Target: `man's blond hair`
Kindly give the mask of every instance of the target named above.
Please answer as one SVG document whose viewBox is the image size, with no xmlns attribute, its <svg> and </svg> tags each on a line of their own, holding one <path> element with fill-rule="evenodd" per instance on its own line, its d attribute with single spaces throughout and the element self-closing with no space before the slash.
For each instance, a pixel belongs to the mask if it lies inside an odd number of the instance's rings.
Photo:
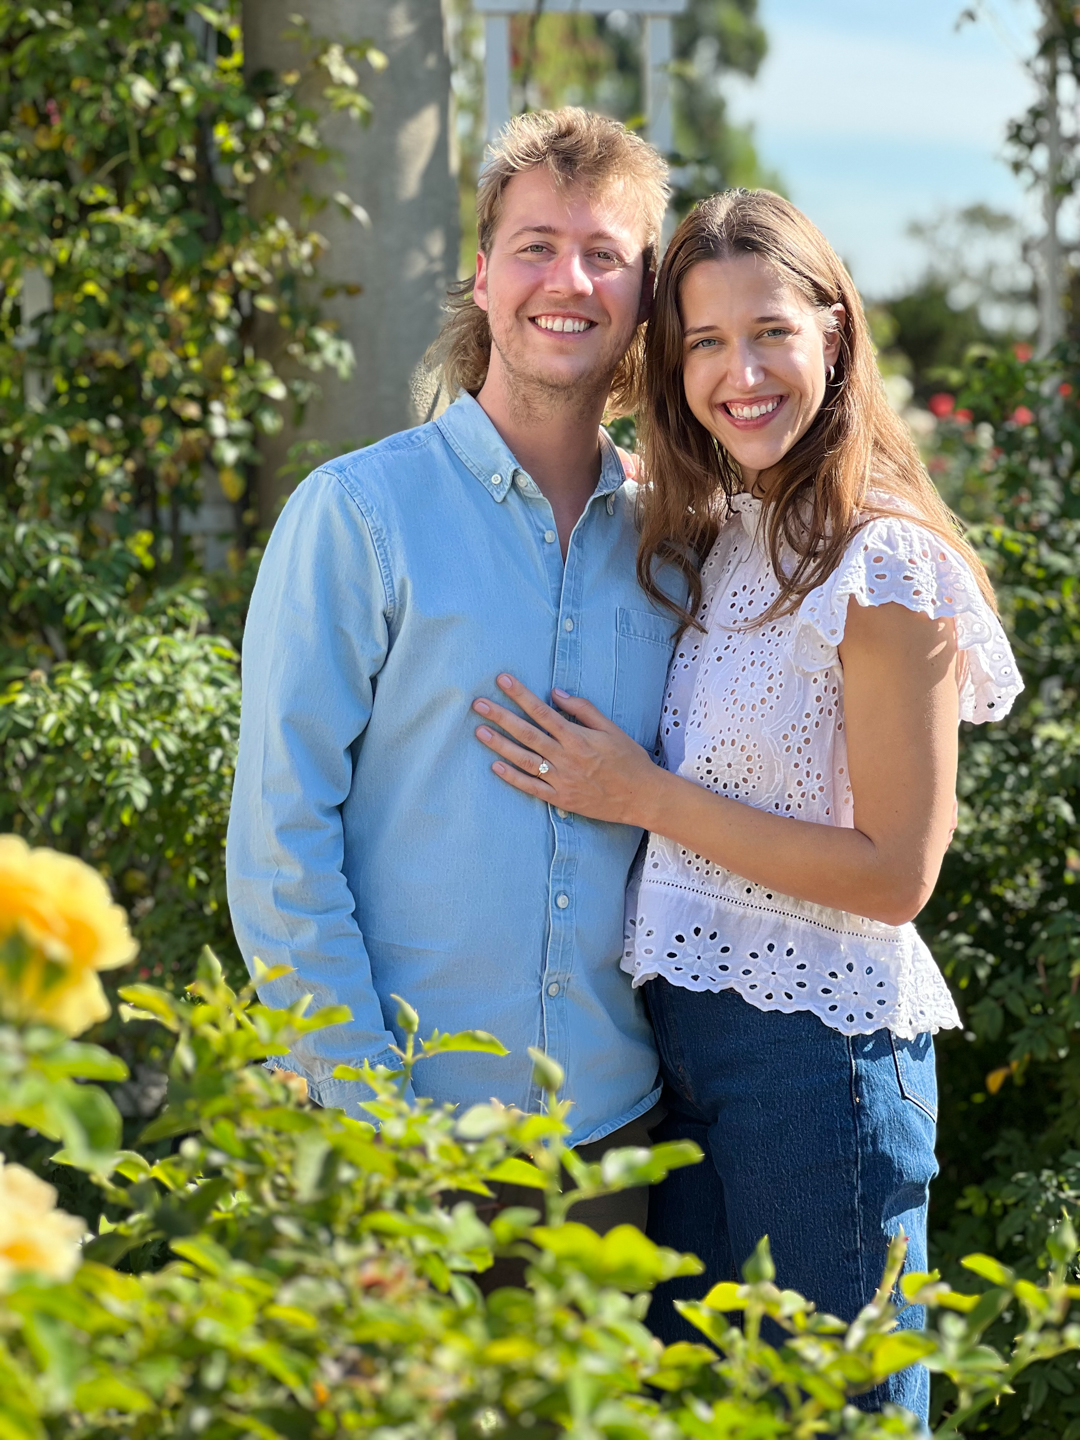
<svg viewBox="0 0 1080 1440">
<path fill-rule="evenodd" d="M 669 194 L 667 165 L 661 155 L 641 138 L 613 119 L 576 107 L 534 112 L 512 118 L 489 149 L 477 188 L 478 247 L 485 256 L 490 255 L 507 185 L 516 174 L 544 168 L 559 185 L 575 185 L 598 194 L 617 188 L 623 190 L 644 225 L 644 272 L 655 271 L 664 215 Z M 450 287 L 447 320 L 425 359 L 429 368 L 441 372 L 442 385 L 451 396 L 466 392 L 476 395 L 486 380 L 492 344 L 488 318 L 472 298 L 476 274 Z M 643 361 L 644 325 L 639 325 L 626 355 L 613 378 L 607 413 L 611 416 L 627 413 L 636 403 Z"/>
</svg>

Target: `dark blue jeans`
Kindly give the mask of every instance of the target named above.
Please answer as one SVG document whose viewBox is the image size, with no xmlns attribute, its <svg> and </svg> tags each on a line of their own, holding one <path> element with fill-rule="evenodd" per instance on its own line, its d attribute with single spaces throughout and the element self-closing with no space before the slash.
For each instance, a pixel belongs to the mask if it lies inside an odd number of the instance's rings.
<svg viewBox="0 0 1080 1440">
<path fill-rule="evenodd" d="M 800 1291 L 822 1310 L 849 1321 L 872 1299 L 882 1276 L 889 1241 L 902 1228 L 909 1238 L 906 1270 L 925 1270 L 928 1185 L 937 1172 L 934 1149 L 937 1098 L 932 1037 L 903 1042 L 884 1029 L 867 1036 L 844 1036 L 809 1013 L 762 1012 L 731 991 L 691 992 L 657 977 L 644 987 L 661 1057 L 666 1117 L 653 1132 L 654 1141 L 691 1139 L 705 1152 L 703 1163 L 677 1170 L 651 1193 L 648 1233 L 656 1243 L 697 1254 L 707 1267 L 704 1275 L 673 1280 L 657 1288 L 648 1323 L 664 1342 L 702 1338 L 673 1309 L 672 1300 L 699 1298 L 717 1281 L 738 1279 L 740 1268 L 763 1235 L 769 1235 L 779 1286 Z M 930 1381 L 924 1366 L 913 1366 L 856 1401 L 862 1409 L 877 1409 L 888 1400 L 926 1419 Z M 901 1326 L 921 1328 L 924 1314 L 914 1307 L 901 1317 Z"/>
</svg>

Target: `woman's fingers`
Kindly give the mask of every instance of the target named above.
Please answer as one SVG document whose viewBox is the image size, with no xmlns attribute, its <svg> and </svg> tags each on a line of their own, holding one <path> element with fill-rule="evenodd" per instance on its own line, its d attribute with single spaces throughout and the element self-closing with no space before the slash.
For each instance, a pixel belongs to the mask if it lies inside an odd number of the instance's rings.
<svg viewBox="0 0 1080 1440">
<path fill-rule="evenodd" d="M 477 738 L 486 746 L 530 776 L 536 777 L 541 764 L 550 767 L 549 763 L 542 755 L 518 745 L 511 740 L 486 726 L 479 726 L 476 731 Z"/>
<path fill-rule="evenodd" d="M 539 779 L 530 776 L 513 766 L 502 761 L 495 761 L 491 768 L 498 776 L 513 787 L 547 803 L 555 803 L 555 793 L 551 786 Z"/>
<path fill-rule="evenodd" d="M 530 690 L 511 675 L 504 673 L 497 677 L 497 684 L 518 706 L 521 710 L 546 731 L 560 740 L 567 729 L 567 723 L 554 708 L 544 703 Z"/>
<path fill-rule="evenodd" d="M 528 749 L 545 753 L 557 749 L 558 745 L 549 734 L 507 708 L 485 698 L 480 698 L 474 702 L 472 708 L 486 720 L 499 726 Z"/>
<path fill-rule="evenodd" d="M 559 706 L 587 728 L 610 731 L 619 729 L 598 708 L 586 699 L 555 688 L 552 693 Z"/>
</svg>

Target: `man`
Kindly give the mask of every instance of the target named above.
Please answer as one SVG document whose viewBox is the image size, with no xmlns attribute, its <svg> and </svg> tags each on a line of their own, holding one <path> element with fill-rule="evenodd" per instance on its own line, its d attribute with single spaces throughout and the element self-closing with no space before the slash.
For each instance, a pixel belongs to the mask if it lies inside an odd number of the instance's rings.
<svg viewBox="0 0 1080 1440">
<path fill-rule="evenodd" d="M 477 273 L 459 292 L 442 340 L 445 379 L 463 395 L 437 420 L 321 466 L 292 495 L 271 537 L 252 600 L 245 640 L 241 743 L 227 847 L 230 907 L 244 957 L 295 969 L 263 989 L 267 1003 L 286 1005 L 310 991 L 316 1004 L 346 1003 L 354 1019 L 306 1039 L 283 1064 L 306 1078 L 315 1100 L 356 1112 L 366 1087 L 331 1078 L 338 1063 L 396 1066 L 396 992 L 418 1009 L 422 1032 L 483 1028 L 501 1039 L 510 1056 L 444 1055 L 425 1062 L 417 1081 L 427 1095 L 465 1107 L 495 1097 L 525 1109 L 540 1108 L 526 1047 L 538 1045 L 565 1068 L 575 1146 L 643 1142 L 643 1120 L 659 1096 L 653 1040 L 639 1001 L 619 970 L 624 885 L 640 834 L 540 807 L 493 777 L 469 707 L 507 669 L 542 694 L 556 686 L 587 695 L 645 745 L 655 738 L 674 626 L 636 586 L 633 496 L 612 443 L 598 429 L 610 394 L 627 390 L 639 358 L 666 195 L 665 167 L 656 152 L 612 120 L 574 109 L 519 117 L 497 143 L 479 185 Z"/>
</svg>

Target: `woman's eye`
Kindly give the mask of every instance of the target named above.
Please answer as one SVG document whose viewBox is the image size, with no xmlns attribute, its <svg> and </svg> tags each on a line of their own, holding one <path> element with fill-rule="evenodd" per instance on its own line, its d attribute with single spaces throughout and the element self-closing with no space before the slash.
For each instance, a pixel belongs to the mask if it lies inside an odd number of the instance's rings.
<svg viewBox="0 0 1080 1440">
<path fill-rule="evenodd" d="M 790 335 L 791 331 L 784 327 L 775 327 L 764 332 L 764 338 L 773 338 L 775 337 L 784 338 Z"/>
<path fill-rule="evenodd" d="M 719 342 L 714 338 L 708 336 L 696 341 L 691 344 L 691 350 L 699 350 L 705 348 L 710 348 L 716 346 Z"/>
</svg>

